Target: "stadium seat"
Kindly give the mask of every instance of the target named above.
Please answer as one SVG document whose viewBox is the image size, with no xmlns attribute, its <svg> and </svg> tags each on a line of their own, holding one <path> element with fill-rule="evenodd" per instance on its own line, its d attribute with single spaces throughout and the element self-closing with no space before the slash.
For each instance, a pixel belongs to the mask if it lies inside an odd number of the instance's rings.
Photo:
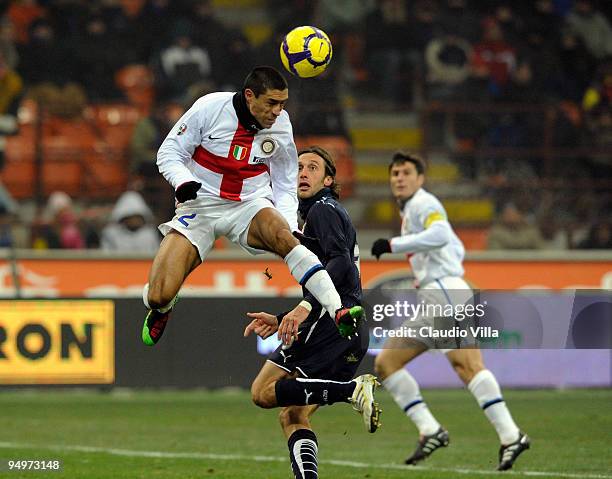
<svg viewBox="0 0 612 479">
<path fill-rule="evenodd" d="M 74 159 L 58 160 L 52 161 L 47 158 L 43 164 L 43 182 L 44 194 L 47 195 L 55 191 L 63 191 L 72 197 L 80 196 L 83 190 L 82 186 L 83 168 L 81 161 Z"/>
<path fill-rule="evenodd" d="M 154 89 L 154 79 L 152 71 L 145 65 L 137 64 L 128 65 L 118 70 L 115 76 L 115 81 L 120 90 L 124 93 L 132 105 L 138 108 L 144 114 L 148 114 L 154 99 L 155 94 Z"/>
<path fill-rule="evenodd" d="M 141 112 L 136 106 L 125 104 L 105 104 L 103 105 L 93 105 L 88 107 L 85 113 L 85 117 L 90 123 L 95 132 L 99 138 L 113 148 L 127 148 L 130 141 L 135 124 L 139 121 L 142 116 Z"/>
</svg>

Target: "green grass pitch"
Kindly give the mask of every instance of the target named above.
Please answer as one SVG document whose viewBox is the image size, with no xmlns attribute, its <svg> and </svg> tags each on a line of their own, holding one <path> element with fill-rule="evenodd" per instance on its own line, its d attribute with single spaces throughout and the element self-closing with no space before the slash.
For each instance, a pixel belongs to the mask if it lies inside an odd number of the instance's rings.
<svg viewBox="0 0 612 479">
<path fill-rule="evenodd" d="M 179 478 L 252 479 L 291 478 L 285 440 L 278 425 L 276 410 L 261 410 L 252 405 L 247 391 L 115 391 L 108 393 L 89 391 L 5 390 L 0 395 L 0 458 L 6 463 L 6 459 L 62 459 L 62 473 L 20 472 L 0 472 L 0 477 L 15 478 Z M 393 478 L 518 477 L 612 478 L 612 390 L 606 390 L 506 390 L 505 397 L 517 422 L 532 437 L 533 445 L 518 461 L 511 474 L 493 472 L 497 462 L 498 438 L 468 392 L 459 390 L 424 391 L 429 406 L 450 432 L 452 445 L 437 452 L 418 468 L 402 466 L 403 459 L 414 447 L 417 432 L 384 391 L 378 394 L 383 409 L 382 428 L 375 434 L 366 433 L 358 415 L 346 404 L 324 407 L 315 415 L 313 423 L 319 439 L 320 477 L 334 479 Z"/>
</svg>

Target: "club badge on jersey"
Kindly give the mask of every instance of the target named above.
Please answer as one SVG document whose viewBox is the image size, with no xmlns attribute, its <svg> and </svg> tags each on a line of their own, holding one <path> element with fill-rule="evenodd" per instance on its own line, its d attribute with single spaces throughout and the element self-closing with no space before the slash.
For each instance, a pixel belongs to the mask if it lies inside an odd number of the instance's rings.
<svg viewBox="0 0 612 479">
<path fill-rule="evenodd" d="M 274 139 L 270 137 L 268 137 L 262 140 L 261 146 L 262 152 L 269 155 L 273 153 L 276 148 L 276 143 Z"/>
</svg>

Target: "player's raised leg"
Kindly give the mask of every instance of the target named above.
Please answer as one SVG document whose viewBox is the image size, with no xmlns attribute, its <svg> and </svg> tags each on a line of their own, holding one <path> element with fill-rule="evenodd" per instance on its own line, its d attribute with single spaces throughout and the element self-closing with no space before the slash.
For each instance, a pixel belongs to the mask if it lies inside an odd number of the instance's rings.
<svg viewBox="0 0 612 479">
<path fill-rule="evenodd" d="M 186 237 L 173 229 L 165 236 L 155 257 L 149 276 L 149 281 L 143 292 L 143 301 L 149 310 L 145 318 L 142 331 L 142 339 L 144 343 L 151 346 L 157 343 L 162 335 L 173 307 L 177 300 L 179 291 L 185 279 L 191 271 L 201 263 L 197 249 Z"/>
<path fill-rule="evenodd" d="M 521 432 L 512 417 L 502 395 L 500 387 L 493 373 L 484 367 L 480 350 L 476 349 L 462 349 L 448 352 L 447 357 L 455 370 L 475 398 L 487 418 L 495 429 L 499 437 L 501 445 L 499 453 L 499 459 L 498 470 L 510 469 L 519 455 L 530 447 L 530 440 L 528 436 Z"/>
<path fill-rule="evenodd" d="M 310 406 L 291 406 L 283 408 L 279 415 L 279 420 L 284 433 L 287 439 L 291 465 L 295 478 L 300 479 L 318 479 L 318 444 L 316 435 L 312 429 L 310 423 L 310 418 L 318 408 L 318 404 Z"/>
<path fill-rule="evenodd" d="M 282 257 L 287 264 L 293 276 L 299 284 L 306 287 L 335 320 L 342 335 L 348 337 L 356 333 L 360 322 L 365 315 L 362 306 L 355 306 L 351 308 L 343 308 L 340 297 L 329 275 L 315 254 L 299 242 L 290 230 L 288 223 L 278 211 L 272 208 L 264 208 L 257 213 L 251 222 L 248 233 L 248 242 L 249 246 L 270 251 Z"/>
<path fill-rule="evenodd" d="M 390 393 L 396 403 L 413 422 L 419 431 L 419 438 L 415 451 L 404 461 L 408 464 L 414 464 L 426 458 L 437 449 L 448 445 L 449 439 L 448 433 L 435 418 L 424 401 L 418 384 L 414 378 L 404 367 L 408 363 L 426 350 L 425 346 L 417 342 L 410 342 L 402 338 L 391 338 L 386 342 L 384 347 L 376 358 L 375 363 L 375 370 L 383 385 Z"/>
</svg>

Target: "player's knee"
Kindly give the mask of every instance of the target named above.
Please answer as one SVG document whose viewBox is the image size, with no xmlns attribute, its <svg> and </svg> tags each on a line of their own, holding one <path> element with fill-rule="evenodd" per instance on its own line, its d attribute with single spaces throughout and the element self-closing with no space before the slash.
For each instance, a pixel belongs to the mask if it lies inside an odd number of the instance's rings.
<svg viewBox="0 0 612 479">
<path fill-rule="evenodd" d="M 403 365 L 394 360 L 386 354 L 385 355 L 384 351 L 376 356 L 374 367 L 376 375 L 383 380 L 395 372 L 403 367 Z"/>
<path fill-rule="evenodd" d="M 451 364 L 456 373 L 465 384 L 469 383 L 477 373 L 484 369 L 482 362 L 478 360 L 451 360 Z"/>
<path fill-rule="evenodd" d="M 263 389 L 254 385 L 253 385 L 251 389 L 251 394 L 252 402 L 258 407 L 266 409 L 275 407 L 274 402 L 269 400 L 266 396 Z"/>
</svg>

